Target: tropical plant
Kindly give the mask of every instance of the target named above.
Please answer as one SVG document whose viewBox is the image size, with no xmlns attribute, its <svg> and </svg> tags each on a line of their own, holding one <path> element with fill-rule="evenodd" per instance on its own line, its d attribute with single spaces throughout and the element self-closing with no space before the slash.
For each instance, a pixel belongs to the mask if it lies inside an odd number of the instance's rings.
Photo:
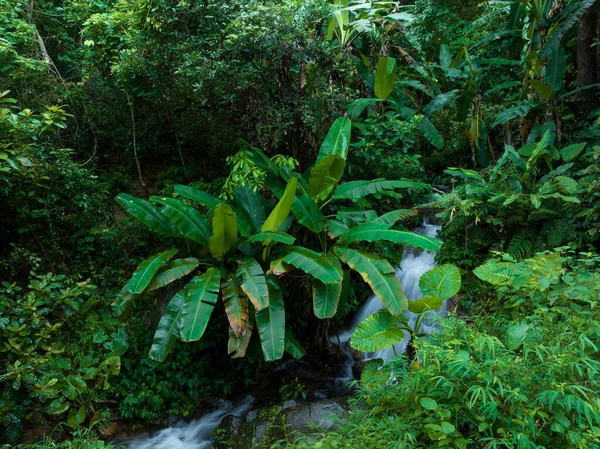
<svg viewBox="0 0 600 449">
<path fill-rule="evenodd" d="M 287 331 L 283 289 L 277 277 L 295 268 L 309 275 L 313 293 L 313 311 L 318 318 L 326 319 L 335 316 L 345 282 L 349 275 L 343 264 L 358 272 L 395 316 L 407 310 L 408 303 L 390 263 L 356 244 L 387 241 L 435 251 L 441 246 L 437 240 L 398 228 L 395 223 L 412 212 L 404 210 L 393 211 L 379 217 L 375 211 L 352 207 L 331 206 L 332 201 L 343 203 L 364 203 L 369 195 L 399 197 L 398 189 L 427 190 L 427 185 L 406 180 L 376 180 L 340 183 L 346 163 L 350 137 L 350 121 L 343 117 L 334 123 L 322 145 L 315 165 L 302 175 L 280 167 L 254 147 L 250 154 L 257 168 L 264 171 L 264 185 L 280 200 L 274 205 L 256 189 L 246 186 L 234 188 L 234 203 L 221 200 L 192 187 L 177 185 L 174 192 L 183 198 L 199 203 L 209 211 L 205 216 L 183 199 L 152 197 L 150 202 L 121 193 L 116 200 L 131 214 L 156 232 L 169 237 L 181 239 L 194 257 L 171 260 L 178 250 L 170 249 L 143 261 L 114 302 L 118 316 L 130 312 L 135 298 L 189 275 L 195 275 L 171 300 L 158 326 L 150 353 L 151 358 L 163 361 L 178 337 L 183 341 L 197 341 L 204 333 L 214 307 L 221 297 L 230 326 L 228 352 L 234 357 L 244 357 L 255 327 L 258 331 L 265 360 L 278 360 L 286 350 L 295 356 L 301 356 L 303 351 L 293 336 Z M 319 244 L 318 250 L 293 244 L 298 240 Z M 201 275 L 197 270 L 200 266 L 208 267 Z M 299 238 L 302 232 L 310 231 L 307 238 Z M 337 212 L 330 215 L 324 213 L 329 210 Z"/>
</svg>

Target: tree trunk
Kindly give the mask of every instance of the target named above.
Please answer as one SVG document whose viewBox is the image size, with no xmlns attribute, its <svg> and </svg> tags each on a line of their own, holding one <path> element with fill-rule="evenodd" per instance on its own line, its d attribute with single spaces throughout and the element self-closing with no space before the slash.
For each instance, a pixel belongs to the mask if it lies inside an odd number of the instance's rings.
<svg viewBox="0 0 600 449">
<path fill-rule="evenodd" d="M 598 83 L 597 68 L 597 56 L 596 47 L 592 47 L 597 34 L 597 28 L 599 9 L 599 1 L 597 0 L 593 5 L 585 11 L 580 20 L 578 27 L 577 56 L 577 87 L 580 88 L 592 85 Z M 576 96 L 574 100 L 574 110 L 580 118 L 586 118 L 594 110 L 598 108 L 597 89 L 594 87 L 580 91 Z"/>
</svg>

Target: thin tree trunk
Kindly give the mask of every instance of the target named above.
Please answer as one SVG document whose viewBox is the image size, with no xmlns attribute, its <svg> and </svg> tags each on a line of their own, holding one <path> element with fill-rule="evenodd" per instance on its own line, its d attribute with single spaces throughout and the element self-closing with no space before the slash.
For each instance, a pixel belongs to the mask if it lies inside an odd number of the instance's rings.
<svg viewBox="0 0 600 449">
<path fill-rule="evenodd" d="M 49 66 L 51 70 L 58 78 L 62 80 L 61 74 L 50 56 L 47 50 L 43 39 L 39 33 L 35 25 L 33 17 L 34 11 L 34 0 L 31 0 L 27 7 L 27 11 L 30 18 L 29 20 L 32 25 L 34 29 L 33 34 L 38 44 L 39 50 L 42 58 Z"/>
<path fill-rule="evenodd" d="M 136 136 L 135 117 L 132 102 L 128 94 L 127 97 L 130 110 L 132 126 L 132 139 L 134 156 L 138 172 L 140 182 L 142 187 L 145 189 L 146 185 L 143 179 L 143 177 L 140 163 L 137 152 Z"/>
<path fill-rule="evenodd" d="M 585 11 L 580 20 L 578 27 L 577 56 L 577 88 L 584 87 L 598 83 L 597 66 L 597 56 L 596 47 L 592 47 L 597 34 L 597 29 L 599 9 L 599 1 L 597 0 L 593 5 Z M 594 110 L 598 108 L 597 89 L 594 87 L 579 92 L 575 98 L 574 110 L 581 118 L 585 118 Z"/>
</svg>

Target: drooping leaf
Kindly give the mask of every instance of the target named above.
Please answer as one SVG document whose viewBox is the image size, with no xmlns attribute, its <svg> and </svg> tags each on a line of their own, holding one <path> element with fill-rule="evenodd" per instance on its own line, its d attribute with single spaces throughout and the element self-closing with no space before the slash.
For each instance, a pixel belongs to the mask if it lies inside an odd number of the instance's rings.
<svg viewBox="0 0 600 449">
<path fill-rule="evenodd" d="M 283 298 L 279 287 L 276 281 L 269 277 L 268 279 L 269 295 L 270 299 L 268 307 L 256 313 L 256 322 L 261 342 L 262 349 L 266 361 L 272 361 L 280 359 L 283 355 L 285 347 L 285 314 Z"/>
<path fill-rule="evenodd" d="M 240 287 L 237 284 L 236 276 L 231 276 L 221 284 L 222 296 L 225 307 L 225 311 L 231 328 L 236 336 L 239 338 L 243 336 L 246 332 L 247 322 L 249 314 L 248 299 L 241 291 Z"/>
<path fill-rule="evenodd" d="M 306 351 L 300 344 L 294 336 L 291 331 L 286 329 L 285 334 L 285 351 L 297 359 L 301 359 L 302 357 L 306 355 Z"/>
<path fill-rule="evenodd" d="M 225 203 L 220 203 L 215 209 L 212 224 L 212 236 L 209 241 L 209 246 L 211 254 L 219 261 L 223 260 L 224 255 L 233 245 L 237 238 L 238 232 L 238 228 L 236 219 L 236 215 L 233 211 L 230 206 Z"/>
<path fill-rule="evenodd" d="M 528 81 L 531 85 L 541 98 L 546 99 L 546 100 L 551 98 L 553 90 L 550 84 L 534 79 Z"/>
<path fill-rule="evenodd" d="M 177 184 L 174 188 L 174 192 L 179 195 L 183 196 L 183 197 L 197 202 L 201 204 L 210 210 L 214 209 L 223 202 L 216 198 L 211 195 L 193 187 Z"/>
<path fill-rule="evenodd" d="M 349 230 L 349 227 L 343 223 L 337 220 L 326 220 L 325 225 L 326 225 L 327 233 L 330 239 L 333 239 L 338 237 Z"/>
<path fill-rule="evenodd" d="M 389 311 L 382 309 L 376 313 L 368 316 L 363 320 L 355 330 L 350 341 L 350 346 L 355 349 L 365 352 L 373 352 L 381 350 L 396 344 L 404 339 L 404 331 L 397 326 L 395 318 L 391 315 Z"/>
<path fill-rule="evenodd" d="M 116 197 L 116 201 L 131 215 L 157 233 L 168 236 L 177 236 L 178 232 L 173 223 L 166 218 L 163 214 L 161 214 L 159 209 L 147 201 L 137 198 L 127 194 L 121 193 Z"/>
<path fill-rule="evenodd" d="M 205 331 L 213 309 L 217 302 L 219 294 L 221 277 L 219 272 L 216 268 L 211 268 L 205 273 L 196 277 L 190 281 L 190 286 L 187 292 L 180 319 L 180 334 L 182 341 L 188 342 L 200 340 Z"/>
<path fill-rule="evenodd" d="M 153 342 L 149 354 L 150 359 L 161 362 L 165 360 L 166 357 L 173 347 L 180 334 L 180 320 L 185 300 L 190 283 L 185 288 L 172 297 L 163 315 L 160 320 L 157 328 L 155 332 Z"/>
<path fill-rule="evenodd" d="M 439 53 L 440 66 L 445 69 L 449 69 L 452 62 L 452 57 L 451 55 L 449 46 L 446 44 L 442 44 L 440 47 L 440 55 Z"/>
<path fill-rule="evenodd" d="M 399 221 L 409 218 L 415 217 L 419 215 L 418 210 L 414 209 L 401 209 L 399 210 L 391 211 L 374 220 L 373 223 L 388 224 L 394 224 Z"/>
<path fill-rule="evenodd" d="M 234 194 L 236 202 L 238 206 L 239 214 L 243 214 L 246 220 L 250 225 L 253 233 L 259 233 L 265 221 L 266 217 L 264 203 L 258 191 L 255 192 L 252 188 L 246 186 L 244 187 L 238 187 L 234 189 Z"/>
<path fill-rule="evenodd" d="M 313 302 L 313 309 L 316 317 L 322 319 L 332 318 L 336 314 L 338 305 L 341 297 L 343 282 L 343 276 L 344 276 L 339 259 L 332 254 L 327 254 L 326 257 L 329 262 L 336 267 L 337 270 L 342 273 L 342 279 L 339 283 L 325 284 L 314 277 L 311 280 L 312 284 Z"/>
<path fill-rule="evenodd" d="M 557 93 L 563 87 L 565 74 L 566 65 L 565 52 L 562 46 L 558 46 L 551 52 L 546 71 L 545 81 L 551 88 L 553 93 Z"/>
<path fill-rule="evenodd" d="M 229 330 L 228 353 L 231 358 L 243 358 L 248 348 L 254 327 L 255 316 L 253 307 L 249 307 L 249 312 L 244 335 L 238 337 L 230 326 Z"/>
<path fill-rule="evenodd" d="M 237 260 L 239 265 L 236 275 L 243 291 L 253 304 L 258 312 L 268 307 L 270 302 L 269 291 L 266 278 L 264 271 L 258 262 L 254 259 L 249 257 Z"/>
<path fill-rule="evenodd" d="M 300 186 L 291 208 L 292 212 L 299 223 L 316 233 L 322 232 L 324 228 L 324 219 L 322 213 L 317 205 L 304 188 Z"/>
<path fill-rule="evenodd" d="M 431 251 L 437 251 L 440 249 L 442 242 L 433 238 L 407 231 L 400 231 L 389 228 L 389 224 L 370 223 L 356 226 L 340 236 L 340 239 L 352 243 L 358 241 L 366 241 L 370 242 L 383 241 L 389 241 L 395 243 L 404 244 L 419 248 L 425 249 Z"/>
<path fill-rule="evenodd" d="M 358 118 L 366 108 L 375 104 L 384 101 L 379 98 L 362 98 L 352 102 L 352 103 L 347 106 L 348 110 L 349 117 L 353 119 Z"/>
<path fill-rule="evenodd" d="M 461 277 L 459 269 L 454 264 L 444 264 L 433 269 L 423 274 L 419 281 L 420 288 L 423 295 L 437 297 L 446 300 L 457 294 L 461 286 Z"/>
<path fill-rule="evenodd" d="M 455 101 L 459 94 L 459 90 L 455 89 L 447 93 L 440 94 L 436 97 L 429 103 L 425 106 L 424 110 L 425 114 L 429 116 L 443 108 L 454 101 Z"/>
<path fill-rule="evenodd" d="M 417 128 L 428 141 L 437 148 L 440 149 L 443 147 L 444 143 L 442 136 L 439 132 L 427 117 L 422 116 L 418 122 Z"/>
<path fill-rule="evenodd" d="M 443 300 L 441 298 L 432 296 L 426 296 L 422 298 L 417 300 L 408 300 L 408 310 L 413 313 L 417 314 L 425 312 L 431 310 L 435 310 L 441 308 L 443 304 Z"/>
<path fill-rule="evenodd" d="M 396 59 L 389 57 L 381 57 L 378 61 L 375 77 L 375 95 L 379 98 L 385 100 L 391 93 L 393 89 L 396 76 L 397 67 L 396 66 Z"/>
<path fill-rule="evenodd" d="M 161 213 L 167 217 L 184 236 L 204 246 L 208 245 L 208 242 L 211 235 L 211 231 L 209 223 L 207 219 L 195 209 L 185 205 L 183 201 L 171 198 L 161 197 L 152 197 L 152 202 L 162 204 Z"/>
<path fill-rule="evenodd" d="M 569 162 L 575 159 L 587 145 L 586 143 L 577 143 L 568 146 L 560 150 L 560 154 L 565 162 Z"/>
<path fill-rule="evenodd" d="M 137 268 L 128 284 L 128 292 L 135 294 L 139 294 L 143 292 L 150 283 L 157 272 L 174 256 L 178 249 L 171 249 L 151 257 L 143 261 Z"/>
<path fill-rule="evenodd" d="M 290 178 L 284 192 L 279 201 L 264 223 L 261 229 L 261 232 L 278 232 L 289 214 L 296 195 L 296 189 L 298 182 L 297 178 L 291 176 Z"/>
<path fill-rule="evenodd" d="M 336 119 L 328 132 L 320 148 L 315 165 L 319 165 L 324 158 L 334 154 L 346 161 L 351 137 L 351 121 L 346 117 L 341 117 Z"/>
<path fill-rule="evenodd" d="M 413 189 L 419 192 L 427 191 L 430 187 L 425 184 L 408 180 L 385 180 L 384 177 L 369 181 L 353 181 L 341 184 L 337 189 L 333 197 L 335 199 L 350 199 L 354 200 L 359 199 L 371 194 L 397 194 L 394 189 Z"/>
<path fill-rule="evenodd" d="M 286 253 L 282 260 L 286 263 L 292 265 L 310 275 L 325 284 L 336 284 L 341 282 L 343 278 L 341 268 L 336 266 L 326 257 L 322 254 L 300 246 L 291 246 L 286 249 Z"/>
<path fill-rule="evenodd" d="M 560 46 L 560 42 L 568 31 L 574 26 L 586 10 L 596 3 L 596 0 L 580 0 L 582 1 L 572 3 L 572 9 L 568 12 L 570 12 L 561 22 L 559 26 L 555 29 L 553 31 L 546 41 L 545 44 L 540 51 L 539 57 L 542 58 L 549 56 L 556 48 Z"/>
<path fill-rule="evenodd" d="M 249 238 L 248 242 L 254 243 L 255 242 L 266 242 L 264 241 L 283 243 L 289 245 L 293 244 L 295 240 L 294 237 L 284 232 L 263 232 L 256 234 Z"/>
<path fill-rule="evenodd" d="M 396 12 L 383 17 L 386 21 L 387 20 L 395 22 L 400 22 L 405 24 L 409 24 L 413 22 L 415 20 L 415 16 L 409 13 L 405 12 Z"/>
<path fill-rule="evenodd" d="M 311 197 L 317 201 L 325 199 L 339 182 L 343 174 L 346 165 L 346 161 L 336 154 L 332 154 L 321 160 L 321 162 L 311 169 L 309 181 L 309 192 Z"/>
<path fill-rule="evenodd" d="M 147 287 L 147 291 L 152 291 L 165 286 L 176 280 L 181 278 L 192 272 L 199 264 L 199 261 L 195 258 L 188 258 L 184 259 L 176 259 L 166 264 L 154 277 Z"/>
<path fill-rule="evenodd" d="M 113 302 L 112 305 L 114 309 L 114 317 L 120 317 L 121 320 L 127 319 L 131 314 L 133 310 L 133 300 L 139 296 L 138 294 L 134 294 L 128 291 L 128 284 L 125 284 Z"/>
<path fill-rule="evenodd" d="M 360 274 L 364 281 L 368 283 L 375 294 L 379 297 L 386 308 L 394 315 L 402 314 L 408 307 L 408 301 L 403 291 L 400 283 L 396 277 L 394 268 L 385 260 L 380 259 L 376 255 L 362 251 L 348 248 L 338 248 L 334 250 L 337 256 L 345 263 Z"/>
<path fill-rule="evenodd" d="M 513 119 L 526 116 L 532 108 L 534 106 L 530 103 L 526 102 L 521 102 L 517 105 L 512 107 L 505 110 L 497 115 L 494 121 L 491 126 L 491 129 L 499 125 L 502 125 Z"/>
</svg>

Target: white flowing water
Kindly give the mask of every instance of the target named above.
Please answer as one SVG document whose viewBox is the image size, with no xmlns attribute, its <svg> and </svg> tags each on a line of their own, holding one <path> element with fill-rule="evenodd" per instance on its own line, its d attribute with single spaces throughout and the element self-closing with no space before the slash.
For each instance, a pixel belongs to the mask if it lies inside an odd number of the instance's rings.
<svg viewBox="0 0 600 449">
<path fill-rule="evenodd" d="M 409 300 L 416 300 L 423 297 L 419 287 L 419 280 L 424 273 L 435 267 L 435 254 L 426 251 L 420 252 L 412 248 L 406 248 L 400 267 L 396 271 L 396 275 L 402 285 L 404 292 Z M 374 294 L 359 308 L 351 324 L 350 329 L 339 334 L 339 343 L 337 337 L 332 337 L 332 342 L 340 347 L 347 357 L 347 361 L 342 368 L 343 372 L 337 382 L 345 384 L 353 380 L 352 366 L 355 360 L 349 346 L 349 342 L 356 327 L 368 316 L 385 307 L 379 298 Z M 409 335 L 406 331 L 404 340 L 391 347 L 375 352 L 365 354 L 363 359 L 368 360 L 378 358 L 385 360 L 391 359 L 397 354 L 398 356 L 404 352 L 410 340 Z M 420 333 L 430 333 L 436 329 L 440 316 L 445 316 L 447 312 L 445 300 L 440 309 L 428 312 L 421 325 Z M 435 237 L 441 226 L 425 223 L 414 232 L 431 237 Z M 418 315 L 408 311 L 404 314 L 408 318 L 411 329 L 415 327 Z"/>
<path fill-rule="evenodd" d="M 212 434 L 214 429 L 219 425 L 224 417 L 228 415 L 243 416 L 249 411 L 253 401 L 253 397 L 247 397 L 235 406 L 226 400 L 218 409 L 205 415 L 199 419 L 188 423 L 182 422 L 176 426 L 164 429 L 153 435 L 136 439 L 127 445 L 128 449 L 208 449 L 212 446 L 213 440 Z"/>
</svg>

